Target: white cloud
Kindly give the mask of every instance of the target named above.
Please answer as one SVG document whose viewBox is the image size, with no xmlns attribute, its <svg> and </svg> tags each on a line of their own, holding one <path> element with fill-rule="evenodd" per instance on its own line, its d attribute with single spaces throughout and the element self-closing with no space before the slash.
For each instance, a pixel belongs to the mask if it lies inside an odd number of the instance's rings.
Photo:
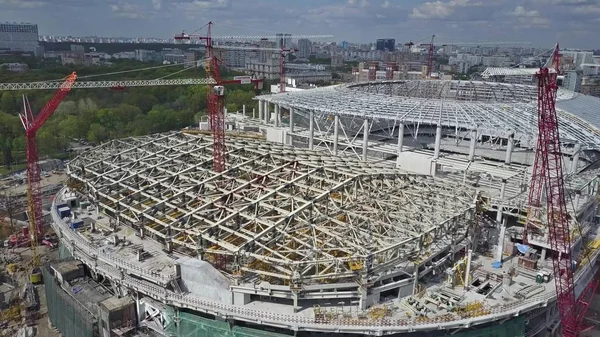
<svg viewBox="0 0 600 337">
<path fill-rule="evenodd" d="M 548 28 L 552 22 L 548 18 L 542 17 L 538 10 L 529 10 L 520 5 L 519 5 L 509 14 L 515 17 L 517 23 L 512 27 L 516 29 L 527 28 Z"/>
<path fill-rule="evenodd" d="M 517 17 L 537 17 L 541 14 L 536 10 L 527 10 L 522 6 L 517 6 L 513 12 L 512 14 Z"/>
<path fill-rule="evenodd" d="M 46 5 L 46 3 L 42 1 L 22 0 L 0 0 L 0 5 L 6 5 L 6 6 L 19 8 L 26 9 L 40 8 Z"/>
<path fill-rule="evenodd" d="M 387 0 L 383 2 L 381 6 L 383 8 L 389 8 L 390 6 L 389 0 L 388 2 Z"/>
<path fill-rule="evenodd" d="M 162 1 L 160 0 L 152 0 L 153 6 L 154 9 L 156 10 L 160 10 L 162 6 Z"/>
<path fill-rule="evenodd" d="M 370 3 L 366 0 L 347 0 L 347 2 L 348 6 L 353 7 L 359 7 L 364 8 L 368 6 L 369 4 Z"/>
<path fill-rule="evenodd" d="M 450 17 L 459 9 L 470 7 L 483 5 L 482 1 L 462 0 L 451 0 L 447 2 L 439 1 L 431 2 L 427 2 L 417 7 L 415 7 L 410 15 L 411 18 L 416 19 L 423 19 L 427 20 L 432 19 L 446 19 Z"/>
<path fill-rule="evenodd" d="M 575 14 L 590 15 L 600 15 L 600 4 L 592 4 L 588 5 L 579 6 L 572 8 L 571 12 Z"/>
</svg>

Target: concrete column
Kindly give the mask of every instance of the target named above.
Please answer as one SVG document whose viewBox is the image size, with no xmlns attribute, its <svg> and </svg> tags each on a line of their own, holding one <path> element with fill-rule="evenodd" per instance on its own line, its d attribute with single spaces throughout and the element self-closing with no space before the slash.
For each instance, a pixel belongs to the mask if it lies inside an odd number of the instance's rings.
<svg viewBox="0 0 600 337">
<path fill-rule="evenodd" d="M 547 249 L 546 248 L 542 248 L 542 250 L 540 256 L 540 262 L 541 260 L 543 264 L 546 258 L 547 253 Z"/>
<path fill-rule="evenodd" d="M 575 145 L 574 149 L 575 153 L 574 152 L 572 163 L 570 172 L 573 173 L 575 173 L 578 169 L 578 164 L 581 150 L 581 146 L 579 143 Z"/>
<path fill-rule="evenodd" d="M 506 179 L 502 179 L 501 185 L 500 196 L 500 202 L 503 203 L 505 194 L 506 182 L 507 182 Z M 498 209 L 496 217 L 496 221 L 501 222 L 502 218 L 502 204 L 500 204 L 499 206 L 498 204 Z"/>
<path fill-rule="evenodd" d="M 467 262 L 465 273 L 464 282 L 464 289 L 467 290 L 468 290 L 470 283 L 470 275 L 471 265 L 472 255 L 472 251 L 470 248 L 468 251 L 467 260 L 466 264 Z"/>
<path fill-rule="evenodd" d="M 298 293 L 295 291 L 292 292 L 293 300 L 293 312 L 296 313 L 298 312 Z"/>
<path fill-rule="evenodd" d="M 264 114 L 265 120 L 265 124 L 269 124 L 271 117 L 270 106 L 269 102 L 265 101 L 265 109 L 264 107 L 265 116 Z"/>
<path fill-rule="evenodd" d="M 314 112 L 312 111 L 310 111 L 309 116 L 309 150 L 313 150 L 314 144 Z"/>
<path fill-rule="evenodd" d="M 418 291 L 419 273 L 418 274 L 419 266 L 420 265 L 415 264 L 414 267 L 415 269 L 413 273 L 413 295 L 416 295 Z"/>
<path fill-rule="evenodd" d="M 363 138 L 362 155 L 362 159 L 363 161 L 367 161 L 368 146 L 369 132 L 369 120 L 365 117 L 363 124 Z"/>
<path fill-rule="evenodd" d="M 293 133 L 294 131 L 294 108 L 289 107 L 289 133 Z"/>
<path fill-rule="evenodd" d="M 440 150 L 441 144 L 442 128 L 441 124 L 438 124 L 436 128 L 435 142 L 434 149 L 434 159 L 438 159 L 439 157 Z"/>
<path fill-rule="evenodd" d="M 260 122 L 263 118 L 263 111 L 264 105 L 263 100 L 259 100 L 258 103 L 258 116 Z"/>
<path fill-rule="evenodd" d="M 474 159 L 475 151 L 477 140 L 477 131 L 478 130 L 474 129 L 470 131 L 472 132 L 471 133 L 470 146 L 468 160 L 472 162 Z"/>
<path fill-rule="evenodd" d="M 575 196 L 574 203 L 574 207 L 576 212 L 578 208 L 579 207 L 579 203 L 581 195 L 581 192 L 579 191 L 577 191 Z"/>
<path fill-rule="evenodd" d="M 279 104 L 274 104 L 274 125 L 275 127 L 279 127 L 279 123 L 280 117 L 279 119 L 280 112 L 280 108 Z"/>
<path fill-rule="evenodd" d="M 404 123 L 400 123 L 398 127 L 399 131 L 398 137 L 397 148 L 397 153 L 398 157 L 396 163 L 396 167 L 399 168 L 400 166 L 400 154 L 402 153 L 403 149 L 404 128 Z"/>
<path fill-rule="evenodd" d="M 242 116 L 244 116 L 245 118 L 246 114 L 246 107 L 244 104 L 242 108 Z"/>
<path fill-rule="evenodd" d="M 504 242 L 506 231 L 506 218 L 504 218 L 500 228 L 499 238 L 498 243 L 496 257 L 496 261 L 502 263 L 503 259 L 503 250 Z"/>
<path fill-rule="evenodd" d="M 252 119 L 253 119 L 257 118 L 255 116 L 255 108 L 253 108 L 252 111 Z"/>
<path fill-rule="evenodd" d="M 334 117 L 334 136 L 333 149 L 334 155 L 338 156 L 338 152 L 339 130 L 339 117 L 340 116 L 336 115 Z"/>
<path fill-rule="evenodd" d="M 505 164 L 511 164 L 512 158 L 512 154 L 514 146 L 514 134 L 510 134 L 508 138 L 506 153 L 505 160 Z"/>
</svg>

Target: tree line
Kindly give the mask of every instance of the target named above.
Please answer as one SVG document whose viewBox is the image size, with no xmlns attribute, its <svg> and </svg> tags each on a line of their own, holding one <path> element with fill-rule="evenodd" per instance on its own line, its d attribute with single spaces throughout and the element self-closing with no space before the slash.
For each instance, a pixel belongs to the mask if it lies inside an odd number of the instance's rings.
<svg viewBox="0 0 600 337">
<path fill-rule="evenodd" d="M 53 157 L 64 155 L 73 139 L 85 140 L 92 143 L 99 143 L 112 139 L 168 131 L 195 124 L 207 113 L 207 86 L 166 86 L 153 87 L 126 88 L 122 90 L 98 89 L 73 89 L 38 133 L 37 138 L 40 158 Z M 26 146 L 24 131 L 18 116 L 22 109 L 22 95 L 26 93 L 35 115 L 52 96 L 54 92 L 43 90 L 27 92 L 7 91 L 0 93 L 0 164 L 8 167 L 25 162 Z M 75 69 L 81 80 L 104 80 L 149 79 L 160 78 L 181 69 L 160 68 L 137 72 L 115 74 L 110 76 L 93 78 L 88 76 L 109 72 L 116 73 L 145 66 L 131 61 L 117 63 L 111 67 L 80 67 L 73 69 L 56 64 L 23 74 L 17 74 L 0 71 L 0 82 L 27 82 L 62 78 Z M 253 99 L 255 93 L 252 85 L 227 85 L 225 102 L 228 111 L 241 110 L 243 104 L 249 109 L 256 108 L 257 104 Z M 196 78 L 205 76 L 203 68 L 194 68 L 174 75 L 167 78 Z M 221 75 L 226 78 L 236 74 L 226 72 Z"/>
</svg>

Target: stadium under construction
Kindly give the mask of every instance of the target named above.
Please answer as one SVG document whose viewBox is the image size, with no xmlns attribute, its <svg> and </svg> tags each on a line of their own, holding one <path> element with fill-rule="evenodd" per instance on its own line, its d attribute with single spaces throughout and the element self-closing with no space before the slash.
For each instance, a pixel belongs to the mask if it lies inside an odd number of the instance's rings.
<svg viewBox="0 0 600 337">
<path fill-rule="evenodd" d="M 213 172 L 212 138 L 203 128 L 110 141 L 82 154 L 68 164 L 69 184 L 56 195 L 52 207 L 52 226 L 60 238 L 63 255 L 75 258 L 51 265 L 44 276 L 73 293 L 59 300 L 49 295 L 49 307 L 59 309 L 49 318 L 58 329 L 78 329 L 78 336 L 137 333 L 170 336 L 335 336 L 339 335 L 468 336 L 555 336 L 560 323 L 557 307 L 547 226 L 542 220 L 527 246 L 521 245 L 536 137 L 537 87 L 516 84 L 428 80 L 369 82 L 258 96 L 258 110 L 227 113 L 228 135 L 226 139 L 226 171 Z M 559 89 L 557 101 L 572 236 L 576 295 L 581 293 L 596 271 L 599 242 L 597 228 L 600 126 L 593 108 L 600 106 L 599 99 Z M 88 306 L 77 321 L 61 318 L 60 304 L 101 302 L 102 316 Z M 95 300 L 70 300 L 85 292 L 96 293 Z M 75 295 L 75 284 L 84 290 Z"/>
</svg>

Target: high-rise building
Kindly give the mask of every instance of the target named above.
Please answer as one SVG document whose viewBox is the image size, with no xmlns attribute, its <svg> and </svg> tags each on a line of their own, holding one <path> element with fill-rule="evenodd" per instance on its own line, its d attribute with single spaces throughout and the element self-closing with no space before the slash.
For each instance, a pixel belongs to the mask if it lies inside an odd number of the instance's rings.
<svg viewBox="0 0 600 337">
<path fill-rule="evenodd" d="M 0 23 L 0 50 L 14 51 L 19 52 L 36 52 L 39 45 L 38 27 L 36 24 L 26 23 Z"/>
<path fill-rule="evenodd" d="M 563 87 L 569 90 L 576 92 L 581 92 L 582 78 L 582 71 L 578 70 L 571 70 L 566 72 L 563 82 Z"/>
<path fill-rule="evenodd" d="M 394 51 L 395 49 L 395 39 L 377 39 L 376 44 L 376 50 L 381 51 Z"/>
<path fill-rule="evenodd" d="M 291 38 L 292 38 L 291 34 L 283 33 L 278 33 L 280 34 L 276 34 L 277 40 L 276 42 L 277 46 L 275 46 L 279 49 L 284 49 L 291 48 Z"/>
<path fill-rule="evenodd" d="M 267 62 L 272 58 L 274 54 L 277 54 L 273 51 L 264 50 L 260 51 L 258 62 L 262 63 L 266 63 Z M 259 47 L 262 48 L 280 48 L 275 42 L 267 40 L 268 39 L 263 39 L 259 41 Z"/>
<path fill-rule="evenodd" d="M 310 56 L 312 48 L 312 43 L 310 40 L 306 39 L 299 39 L 298 42 L 298 51 L 297 56 L 301 58 L 307 58 Z"/>
</svg>

